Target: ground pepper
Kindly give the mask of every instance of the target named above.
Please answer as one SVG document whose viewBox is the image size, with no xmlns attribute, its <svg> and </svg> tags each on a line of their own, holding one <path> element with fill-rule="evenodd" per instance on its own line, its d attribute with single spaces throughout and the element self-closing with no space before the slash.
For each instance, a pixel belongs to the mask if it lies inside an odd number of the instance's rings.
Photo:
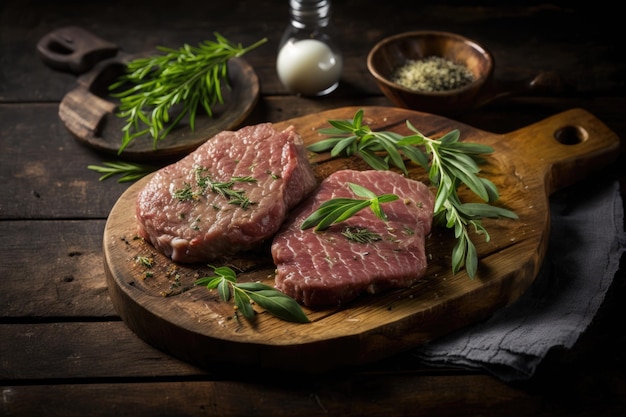
<svg viewBox="0 0 626 417">
<path fill-rule="evenodd" d="M 437 56 L 433 56 L 417 60 L 408 60 L 405 64 L 398 68 L 392 73 L 391 78 L 392 82 L 413 90 L 426 92 L 445 91 L 460 88 L 474 81 L 473 73 L 464 65 L 455 63 L 445 58 Z"/>
</svg>

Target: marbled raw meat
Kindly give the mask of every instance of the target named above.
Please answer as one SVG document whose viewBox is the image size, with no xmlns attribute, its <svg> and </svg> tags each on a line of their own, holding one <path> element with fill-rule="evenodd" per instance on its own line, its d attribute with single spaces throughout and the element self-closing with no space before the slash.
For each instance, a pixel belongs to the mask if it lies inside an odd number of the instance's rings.
<svg viewBox="0 0 626 417">
<path fill-rule="evenodd" d="M 366 171 L 342 170 L 331 175 L 321 183 L 320 187 L 295 208 L 281 230 L 274 238 L 271 249 L 276 268 L 275 287 L 308 307 L 340 305 L 347 303 L 365 292 L 372 294 L 395 288 L 409 287 L 425 274 L 427 266 L 425 240 L 431 229 L 433 214 L 434 195 L 424 183 L 407 178 L 391 171 Z M 301 224 L 321 203 L 336 197 L 357 198 L 348 186 L 349 181 L 369 189 L 377 195 L 391 193 L 398 195 L 400 199 L 381 205 L 389 220 L 383 223 L 369 208 L 362 210 L 352 217 L 323 231 L 314 232 L 314 227 L 301 231 Z M 381 235 L 381 240 L 365 243 L 350 242 L 342 233 L 346 227 L 363 228 Z"/>
<path fill-rule="evenodd" d="M 218 134 L 183 159 L 158 171 L 138 194 L 136 209 L 140 235 L 150 242 L 161 252 L 174 261 L 184 263 L 205 262 L 253 248 L 274 235 L 285 219 L 289 210 L 316 187 L 317 183 L 307 157 L 302 140 L 293 127 L 278 132 L 270 122 L 244 127 L 237 131 L 225 131 Z M 228 182 L 238 177 L 252 177 L 254 182 L 234 182 L 229 189 L 241 192 L 251 202 L 248 206 L 229 203 L 229 198 L 202 186 L 209 179 L 213 182 Z"/>
</svg>

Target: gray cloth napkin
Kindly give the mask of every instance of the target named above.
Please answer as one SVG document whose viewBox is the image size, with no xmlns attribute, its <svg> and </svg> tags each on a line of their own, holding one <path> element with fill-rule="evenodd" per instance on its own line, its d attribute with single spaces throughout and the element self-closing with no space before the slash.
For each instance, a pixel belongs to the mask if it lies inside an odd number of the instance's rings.
<svg viewBox="0 0 626 417">
<path fill-rule="evenodd" d="M 451 365 L 482 369 L 507 382 L 529 379 L 548 352 L 555 347 L 570 349 L 589 325 L 601 304 L 619 266 L 621 256 L 626 247 L 626 237 L 623 226 L 624 212 L 618 181 L 582 183 L 556 193 L 550 198 L 551 216 L 551 235 L 547 254 L 538 276 L 533 284 L 515 303 L 495 313 L 488 320 L 456 332 L 418 348 L 413 352 L 422 361 L 430 365 Z"/>
</svg>

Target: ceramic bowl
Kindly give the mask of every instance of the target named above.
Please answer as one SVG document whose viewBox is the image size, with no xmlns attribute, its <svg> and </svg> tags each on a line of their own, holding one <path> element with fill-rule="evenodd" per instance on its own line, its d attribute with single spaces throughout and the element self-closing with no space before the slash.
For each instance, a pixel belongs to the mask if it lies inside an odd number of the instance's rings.
<svg viewBox="0 0 626 417">
<path fill-rule="evenodd" d="M 450 116 L 460 115 L 474 107 L 482 90 L 492 77 L 495 63 L 491 53 L 479 43 L 458 34 L 440 31 L 413 31 L 390 36 L 377 43 L 370 51 L 367 58 L 367 67 L 381 90 L 396 106 L 424 112 Z M 393 72 L 409 60 L 418 60 L 432 56 L 439 56 L 455 63 L 464 65 L 472 72 L 474 80 L 462 87 L 450 90 L 427 92 L 410 89 L 393 82 L 390 78 Z"/>
</svg>

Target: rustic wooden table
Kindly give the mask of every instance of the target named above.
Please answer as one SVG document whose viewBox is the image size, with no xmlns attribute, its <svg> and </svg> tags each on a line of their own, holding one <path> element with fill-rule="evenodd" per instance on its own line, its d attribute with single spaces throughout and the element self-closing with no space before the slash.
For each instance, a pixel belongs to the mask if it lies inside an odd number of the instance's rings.
<svg viewBox="0 0 626 417">
<path fill-rule="evenodd" d="M 268 44 L 245 57 L 261 79 L 261 99 L 243 124 L 282 120 L 345 105 L 392 105 L 377 88 L 365 65 L 366 52 L 382 37 L 407 30 L 434 29 L 458 32 L 486 44 L 496 58 L 496 78 L 506 81 L 528 80 L 541 71 L 557 71 L 565 83 L 564 90 L 512 97 L 461 116 L 457 120 L 487 131 L 501 133 L 512 131 L 571 108 L 585 108 L 626 139 L 626 66 L 616 17 L 596 6 L 575 8 L 568 2 L 442 2 L 368 1 L 335 1 L 333 18 L 343 45 L 345 68 L 339 89 L 327 97 L 315 99 L 289 95 L 280 84 L 275 71 L 275 50 L 288 18 L 288 2 L 267 0 L 222 2 L 99 1 L 66 3 L 24 0 L 4 0 L 0 6 L 0 254 L 0 340 L 1 416 L 129 415 L 136 416 L 262 416 L 340 415 L 345 416 L 433 415 L 532 416 L 618 416 L 626 411 L 626 280 L 620 270 L 598 315 L 573 350 L 552 352 L 529 381 L 507 384 L 485 373 L 454 368 L 431 368 L 419 363 L 409 352 L 376 363 L 313 376 L 235 370 L 226 373 L 202 369 L 176 359 L 143 342 L 119 318 L 108 295 L 102 260 L 102 238 L 106 219 L 115 202 L 128 186 L 111 180 L 99 182 L 98 175 L 85 167 L 105 161 L 101 154 L 79 143 L 57 117 L 60 99 L 77 83 L 75 75 L 49 69 L 36 54 L 36 42 L 51 30 L 70 25 L 82 26 L 130 52 L 149 51 L 157 45 L 177 46 L 210 38 L 214 30 L 245 45 L 267 36 Z M 624 177 L 622 151 L 618 162 L 597 175 Z"/>
</svg>

